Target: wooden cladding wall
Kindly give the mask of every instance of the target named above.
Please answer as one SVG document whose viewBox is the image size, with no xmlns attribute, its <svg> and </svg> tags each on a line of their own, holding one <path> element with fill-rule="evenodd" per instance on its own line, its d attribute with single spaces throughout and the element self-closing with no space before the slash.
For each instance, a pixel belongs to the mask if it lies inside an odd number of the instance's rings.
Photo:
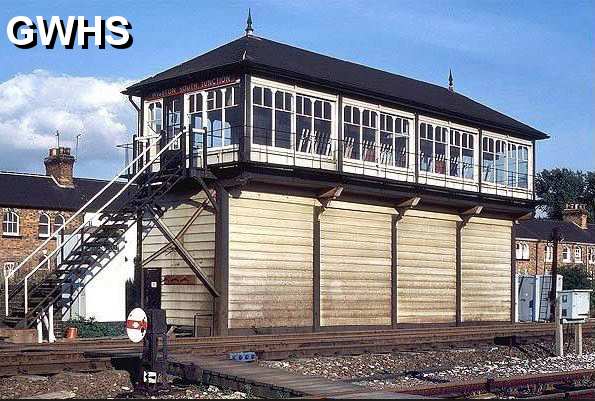
<svg viewBox="0 0 595 401">
<path fill-rule="evenodd" d="M 313 236 L 313 199 L 260 193 L 243 192 L 239 198 L 231 198 L 229 204 L 229 329 L 249 329 L 253 327 L 311 327 L 313 319 Z"/>
<path fill-rule="evenodd" d="M 460 219 L 456 216 L 410 210 L 397 224 L 397 269 L 398 323 L 453 323 L 456 318 L 456 223 Z"/>
<path fill-rule="evenodd" d="M 162 287 L 162 308 L 166 309 L 168 324 L 193 326 L 195 314 L 206 315 L 212 314 L 213 299 L 204 286 L 198 280 L 196 285 L 178 285 L 165 283 Z M 199 216 L 179 240 L 204 270 L 212 281 L 215 251 L 215 215 L 204 209 Z M 146 265 L 145 268 L 162 268 L 162 277 L 183 275 L 188 276 L 195 276 L 193 271 L 189 268 L 173 248 L 172 249 Z M 162 218 L 163 223 L 176 235 L 196 210 L 197 206 L 186 203 L 182 204 L 180 198 L 165 205 L 168 209 Z M 143 242 L 143 259 L 145 259 L 168 243 L 157 228 L 152 228 Z M 212 317 L 200 317 L 196 323 L 201 327 L 211 327 Z M 191 198 L 198 204 L 202 203 L 207 196 L 202 192 Z"/>
<path fill-rule="evenodd" d="M 321 326 L 378 325 L 391 325 L 391 214 L 338 209 L 332 207 L 325 210 L 320 218 L 320 322 Z"/>
<path fill-rule="evenodd" d="M 473 218 L 462 230 L 462 321 L 510 321 L 511 295 L 511 234 L 512 226 L 510 221 L 479 218 Z"/>
</svg>

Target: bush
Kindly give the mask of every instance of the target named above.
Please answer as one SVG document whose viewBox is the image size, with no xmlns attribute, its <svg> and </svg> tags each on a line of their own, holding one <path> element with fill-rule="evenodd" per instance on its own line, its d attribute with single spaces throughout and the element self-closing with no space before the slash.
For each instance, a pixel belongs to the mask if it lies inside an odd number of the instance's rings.
<svg viewBox="0 0 595 401">
<path fill-rule="evenodd" d="M 65 322 L 65 328 L 72 327 L 78 328 L 78 338 L 112 337 L 122 336 L 125 335 L 125 322 L 98 322 L 93 318 L 86 319 L 82 317 L 77 317 L 79 318 L 69 320 Z"/>
</svg>

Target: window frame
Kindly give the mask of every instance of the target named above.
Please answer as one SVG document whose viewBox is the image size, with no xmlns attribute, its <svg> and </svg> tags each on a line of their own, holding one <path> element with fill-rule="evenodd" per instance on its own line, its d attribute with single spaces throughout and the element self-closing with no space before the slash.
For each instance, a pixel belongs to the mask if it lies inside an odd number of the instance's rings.
<svg viewBox="0 0 595 401">
<path fill-rule="evenodd" d="M 64 216 L 60 213 L 59 213 L 55 215 L 53 221 L 53 231 L 54 233 L 58 232 L 59 229 L 65 225 L 66 220 Z M 62 222 L 62 224 L 58 225 L 56 221 L 59 217 L 60 218 Z"/>
<path fill-rule="evenodd" d="M 7 270 L 9 271 L 9 275 L 18 265 L 19 264 L 15 261 L 8 261 L 3 263 L 2 268 L 3 277 L 6 277 L 7 275 Z"/>
<path fill-rule="evenodd" d="M 582 255 L 582 249 L 580 246 L 576 246 L 575 245 L 573 254 L 574 262 L 575 263 L 583 264 Z"/>
<path fill-rule="evenodd" d="M 472 127 L 468 127 L 445 120 L 440 120 L 424 116 L 420 116 L 417 126 L 416 137 L 418 148 L 418 166 L 420 177 L 447 179 L 449 181 L 454 182 L 475 184 L 478 182 L 477 167 L 479 152 L 479 131 Z M 444 138 L 444 142 L 438 143 L 445 145 L 444 160 L 444 173 L 437 173 L 435 168 L 436 154 L 436 127 L 440 128 L 441 134 Z M 432 166 L 431 171 L 422 169 L 422 140 L 432 141 Z M 471 168 L 472 173 L 472 177 L 466 177 L 462 174 L 463 158 L 463 154 L 464 150 L 472 150 L 473 160 Z M 458 148 L 460 157 L 458 164 L 458 175 L 451 175 L 451 164 L 453 160 L 451 156 L 451 148 Z M 426 131 L 428 124 L 433 126 L 433 134 L 431 139 L 422 138 L 422 124 L 426 124 Z M 463 147 L 463 137 L 467 138 L 468 145 L 471 138 L 472 147 Z M 460 134 L 459 145 L 456 144 L 456 133 Z"/>
<path fill-rule="evenodd" d="M 20 237 L 20 214 L 13 210 L 6 210 L 3 212 L 2 227 L 2 235 L 9 237 Z M 5 231 L 5 225 L 16 225 L 16 231 Z M 15 216 L 15 220 L 8 221 L 7 218 L 9 216 Z"/>
<path fill-rule="evenodd" d="M 484 131 L 480 148 L 481 159 L 480 172 L 482 179 L 482 183 L 499 188 L 504 188 L 513 190 L 531 192 L 533 187 L 533 180 L 531 179 L 532 153 L 533 144 L 529 142 L 516 138 L 491 132 Z M 485 173 L 485 166 L 486 154 L 492 155 L 493 171 L 492 180 L 487 180 Z M 505 169 L 501 174 L 503 183 L 498 180 L 498 154 L 497 149 L 499 144 L 504 151 L 502 164 Z M 527 169 L 525 181 L 521 180 L 521 176 L 525 174 L 520 172 L 521 163 L 526 163 Z M 510 166 L 510 162 L 513 158 L 515 162 L 515 171 L 511 173 Z M 515 157 L 511 158 L 511 152 L 514 147 Z M 527 186 L 521 186 L 520 182 L 525 182 Z M 488 143 L 488 148 L 486 151 L 484 143 Z M 526 160 L 521 156 L 526 154 Z"/>
<path fill-rule="evenodd" d="M 546 263 L 552 263 L 553 261 L 553 246 L 551 245 L 546 245 L 545 248 L 545 252 L 544 259 Z"/>
<path fill-rule="evenodd" d="M 529 246 L 527 243 L 519 242 L 516 243 L 515 254 L 515 259 L 517 260 L 521 260 L 525 261 L 530 259 Z"/>
<path fill-rule="evenodd" d="M 588 264 L 595 264 L 595 248 L 591 247 L 588 250 Z"/>
<path fill-rule="evenodd" d="M 563 262 L 566 263 L 571 263 L 572 261 L 572 255 L 571 248 L 568 246 L 563 246 L 562 257 Z"/>
<path fill-rule="evenodd" d="M 257 149 L 260 147 L 267 147 L 268 152 L 273 152 L 281 155 L 288 154 L 293 154 L 304 157 L 328 160 L 334 160 L 336 152 L 337 130 L 337 112 L 338 96 L 322 92 L 315 91 L 295 85 L 290 85 L 252 76 L 250 90 L 250 117 L 253 125 L 249 128 L 250 136 L 249 138 L 251 146 Z M 298 95 L 311 101 L 311 123 L 312 131 L 314 128 L 315 120 L 320 118 L 315 116 L 315 102 L 319 101 L 323 102 L 322 108 L 323 118 L 325 109 L 324 102 L 330 103 L 330 119 L 322 118 L 325 121 L 330 121 L 330 137 L 328 140 L 330 146 L 327 150 L 327 155 L 317 153 L 314 144 L 308 147 L 309 151 L 305 152 L 297 149 L 297 142 L 298 138 L 297 127 L 297 99 Z M 289 148 L 275 146 L 276 140 L 276 111 L 289 112 L 276 107 L 276 93 L 280 91 L 291 95 L 291 114 L 290 121 L 291 131 Z M 271 145 L 254 143 L 254 106 L 261 107 L 271 108 Z M 266 88 L 271 90 L 271 106 L 262 106 L 254 103 L 254 87 Z"/>
<path fill-rule="evenodd" d="M 44 212 L 40 212 L 38 218 L 38 237 L 41 238 L 48 238 L 51 236 L 52 232 L 51 227 L 52 229 L 52 223 L 51 225 L 52 220 L 48 214 Z M 46 227 L 47 232 L 46 233 L 42 233 L 42 226 Z M 44 224 L 42 221 L 44 217 L 46 221 Z"/>
</svg>

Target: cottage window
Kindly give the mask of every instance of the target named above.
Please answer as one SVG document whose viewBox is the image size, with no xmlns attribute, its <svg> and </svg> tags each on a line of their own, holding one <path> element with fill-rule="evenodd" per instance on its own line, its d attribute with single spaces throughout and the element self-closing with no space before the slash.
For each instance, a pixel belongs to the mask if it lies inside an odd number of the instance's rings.
<svg viewBox="0 0 595 401">
<path fill-rule="evenodd" d="M 572 262 L 571 261 L 571 252 L 569 247 L 565 246 L 564 245 L 562 254 L 563 258 L 563 262 L 568 263 Z"/>
<path fill-rule="evenodd" d="M 517 243 L 516 245 L 516 249 L 515 256 L 517 260 L 528 260 L 529 258 L 529 248 L 528 244 L 524 243 Z"/>
<path fill-rule="evenodd" d="M 56 232 L 61 229 L 64 225 L 65 223 L 65 219 L 61 214 L 57 214 L 54 218 L 54 232 Z"/>
<path fill-rule="evenodd" d="M 40 238 L 45 238 L 49 237 L 50 233 L 50 219 L 48 215 L 44 213 L 39 214 L 38 229 L 38 234 Z"/>
<path fill-rule="evenodd" d="M 589 264 L 595 264 L 595 248 L 589 248 L 589 259 L 588 257 Z"/>
<path fill-rule="evenodd" d="M 577 246 L 574 250 L 574 259 L 575 263 L 582 263 L 582 248 L 578 247 Z"/>
<path fill-rule="evenodd" d="M 545 261 L 549 263 L 551 263 L 553 260 L 553 246 L 551 245 L 547 245 L 545 249 Z"/>
<path fill-rule="evenodd" d="M 13 211 L 6 211 L 3 216 L 3 235 L 10 236 L 18 236 L 20 232 L 20 228 L 19 225 L 20 219 L 17 213 Z"/>
<path fill-rule="evenodd" d="M 3 265 L 3 277 L 5 277 L 13 272 L 16 267 L 16 262 L 11 262 L 13 261 L 9 262 L 5 262 Z"/>
</svg>

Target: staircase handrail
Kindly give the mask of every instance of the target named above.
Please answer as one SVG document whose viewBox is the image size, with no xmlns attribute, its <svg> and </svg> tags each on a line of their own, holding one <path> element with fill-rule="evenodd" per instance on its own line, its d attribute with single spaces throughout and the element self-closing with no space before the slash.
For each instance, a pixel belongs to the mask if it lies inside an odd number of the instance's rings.
<svg viewBox="0 0 595 401">
<path fill-rule="evenodd" d="M 5 316 L 9 316 L 9 296 L 8 281 L 24 265 L 29 261 L 63 230 L 65 230 L 68 224 L 78 217 L 110 187 L 125 173 L 147 153 L 151 149 L 151 144 L 126 166 L 106 185 L 77 211 L 57 230 L 24 259 L 17 267 L 4 277 L 5 309 Z M 116 199 L 150 166 L 154 163 L 161 154 L 165 151 L 187 131 L 182 130 L 176 135 L 151 158 L 116 194 L 95 213 L 98 215 Z M 68 240 L 64 241 L 37 265 L 33 270 L 37 271 L 41 266 L 45 264 L 47 259 L 51 257 L 60 250 L 88 223 L 84 221 L 70 236 Z"/>
</svg>

